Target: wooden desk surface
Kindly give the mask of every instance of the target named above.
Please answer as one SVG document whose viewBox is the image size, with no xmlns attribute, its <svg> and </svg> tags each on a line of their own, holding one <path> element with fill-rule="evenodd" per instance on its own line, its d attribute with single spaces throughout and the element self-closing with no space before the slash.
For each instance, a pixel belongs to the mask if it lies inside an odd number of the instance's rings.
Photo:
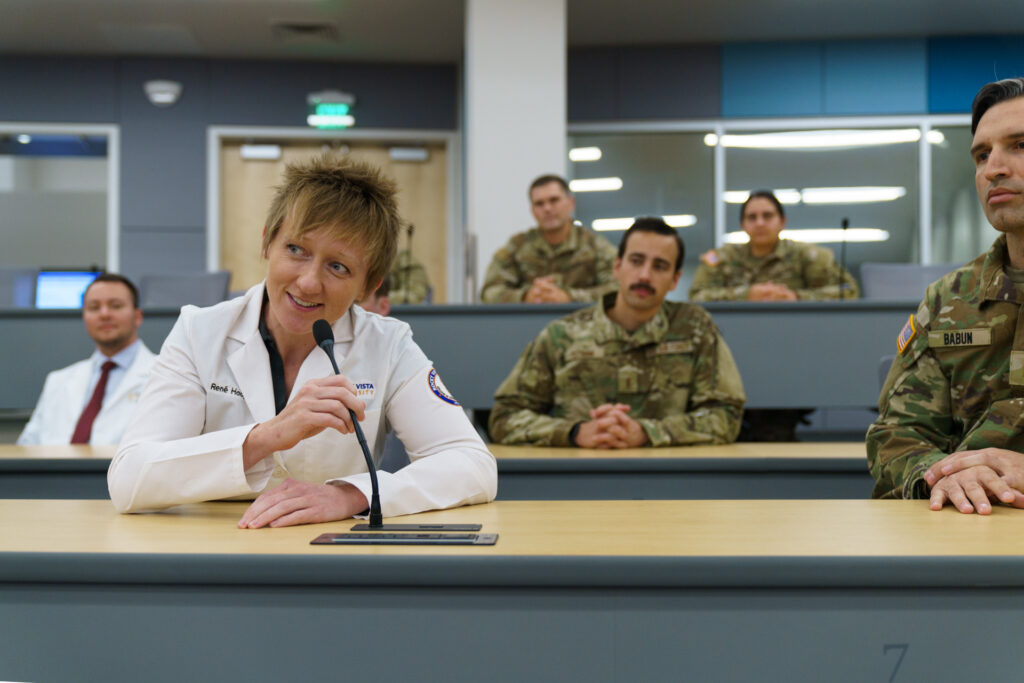
<svg viewBox="0 0 1024 683">
<path fill-rule="evenodd" d="M 351 521 L 277 529 L 239 530 L 234 525 L 245 508 L 245 503 L 210 503 L 177 507 L 160 514 L 118 515 L 108 501 L 0 500 L 0 553 L 174 553 L 194 555 L 431 555 L 549 557 L 583 556 L 674 557 L 755 557 L 786 558 L 817 557 L 1024 556 L 1024 511 L 997 506 L 992 516 L 963 515 L 950 509 L 932 513 L 924 501 L 831 500 L 693 501 L 506 501 L 387 520 L 400 521 L 483 523 L 483 531 L 500 533 L 498 544 L 490 547 L 405 547 L 311 546 L 308 542 L 321 533 L 349 530 Z"/>
<path fill-rule="evenodd" d="M 662 460 L 672 459 L 753 458 L 836 459 L 866 459 L 865 443 L 853 442 L 734 443 L 729 445 L 605 450 L 597 449 L 512 446 L 488 443 L 488 447 L 498 460 L 526 459 L 532 460 L 561 459 L 575 460 L 632 458 Z M 64 445 L 54 446 L 24 446 L 0 443 L 0 460 L 30 459 L 69 460 L 84 460 L 111 459 L 116 451 L 114 446 Z"/>
<path fill-rule="evenodd" d="M 110 460 L 116 452 L 116 446 L 65 445 L 31 446 L 26 446 L 11 444 L 0 444 L 0 460 L 36 459 L 55 460 Z"/>
<path fill-rule="evenodd" d="M 723 445 L 656 448 L 614 449 L 605 450 L 596 449 L 546 447 L 511 446 L 489 443 L 489 448 L 499 461 L 517 459 L 541 460 L 548 459 L 568 459 L 572 460 L 633 458 L 657 460 L 680 459 L 725 459 L 748 458 L 753 459 L 768 458 L 805 459 L 866 460 L 866 447 L 863 441 L 851 442 L 826 442 L 754 443 L 748 442 Z"/>
</svg>

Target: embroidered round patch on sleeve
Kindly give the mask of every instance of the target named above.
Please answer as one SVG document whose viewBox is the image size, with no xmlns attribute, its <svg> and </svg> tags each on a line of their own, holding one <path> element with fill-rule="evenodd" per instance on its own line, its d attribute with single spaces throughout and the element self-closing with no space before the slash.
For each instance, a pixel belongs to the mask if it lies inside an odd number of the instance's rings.
<svg viewBox="0 0 1024 683">
<path fill-rule="evenodd" d="M 429 389 L 440 399 L 446 403 L 455 406 L 460 406 L 460 403 L 454 398 L 449 390 L 444 384 L 434 368 L 431 368 L 427 377 Z"/>
</svg>

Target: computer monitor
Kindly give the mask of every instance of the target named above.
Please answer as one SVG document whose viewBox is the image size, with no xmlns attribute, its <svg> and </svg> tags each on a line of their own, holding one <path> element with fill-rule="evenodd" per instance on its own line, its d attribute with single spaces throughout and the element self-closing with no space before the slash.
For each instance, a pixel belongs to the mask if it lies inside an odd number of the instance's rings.
<svg viewBox="0 0 1024 683">
<path fill-rule="evenodd" d="M 96 271 L 84 270 L 64 270 L 42 269 L 38 274 L 36 284 L 35 305 L 36 309 L 73 309 L 82 307 L 84 294 L 87 288 L 100 273 Z"/>
</svg>

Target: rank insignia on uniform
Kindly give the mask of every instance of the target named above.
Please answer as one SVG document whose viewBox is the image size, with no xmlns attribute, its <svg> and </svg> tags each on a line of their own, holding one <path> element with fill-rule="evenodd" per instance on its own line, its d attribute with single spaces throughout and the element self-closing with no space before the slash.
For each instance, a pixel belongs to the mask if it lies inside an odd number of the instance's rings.
<svg viewBox="0 0 1024 683">
<path fill-rule="evenodd" d="M 714 267 L 718 265 L 720 261 L 719 257 L 716 250 L 712 249 L 703 253 L 700 258 L 703 263 L 710 267 Z"/>
<path fill-rule="evenodd" d="M 914 325 L 914 316 L 912 313 L 907 322 L 902 329 L 897 338 L 897 345 L 899 353 L 902 354 L 909 345 L 916 334 L 916 331 Z"/>
<path fill-rule="evenodd" d="M 427 377 L 429 389 L 441 400 L 451 405 L 459 406 L 460 404 L 453 396 L 441 380 L 435 369 L 431 368 Z"/>
</svg>

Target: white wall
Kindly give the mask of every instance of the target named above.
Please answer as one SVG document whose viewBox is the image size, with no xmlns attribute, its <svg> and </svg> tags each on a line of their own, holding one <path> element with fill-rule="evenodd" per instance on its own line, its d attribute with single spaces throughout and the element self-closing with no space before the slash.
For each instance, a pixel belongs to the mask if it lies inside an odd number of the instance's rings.
<svg viewBox="0 0 1024 683">
<path fill-rule="evenodd" d="M 533 225 L 526 191 L 531 180 L 544 173 L 564 174 L 567 166 L 566 135 L 566 1 L 558 0 L 467 0 L 465 72 L 465 151 L 466 216 L 468 232 L 476 236 L 476 294 L 492 254 L 514 233 Z"/>
</svg>

